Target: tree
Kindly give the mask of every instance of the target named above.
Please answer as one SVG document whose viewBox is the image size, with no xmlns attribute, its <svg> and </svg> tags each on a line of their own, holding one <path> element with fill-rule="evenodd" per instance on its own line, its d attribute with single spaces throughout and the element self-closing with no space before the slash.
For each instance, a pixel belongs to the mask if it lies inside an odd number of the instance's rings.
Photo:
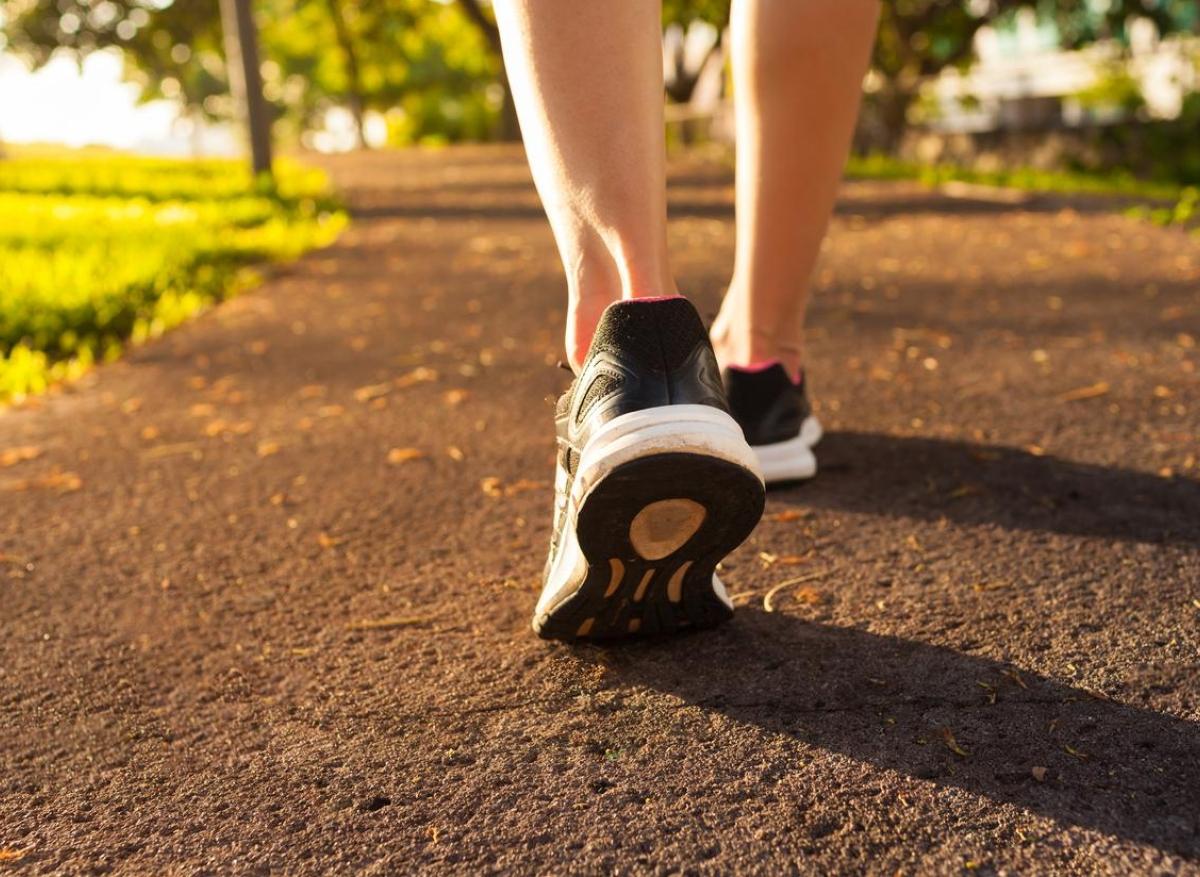
<svg viewBox="0 0 1200 877">
<path fill-rule="evenodd" d="M 489 36 L 487 12 L 477 8 L 478 22 L 458 6 L 419 0 L 254 0 L 260 31 L 266 92 L 276 115 L 294 135 L 313 125 L 332 106 L 346 106 L 357 120 L 360 139 L 367 110 L 387 111 L 400 106 L 413 121 L 405 128 L 409 136 L 483 139 L 496 136 L 494 87 L 501 75 L 498 35 Z M 59 51 L 81 59 L 92 51 L 115 48 L 122 50 L 129 78 L 141 84 L 143 99 L 163 97 L 180 101 L 186 113 L 228 119 L 233 108 L 228 96 L 218 5 L 214 0 L 23 0 L 3 26 L 11 51 L 38 66 Z"/>
<path fill-rule="evenodd" d="M 881 19 L 871 67 L 881 86 L 871 98 L 878 110 L 886 148 L 896 147 L 907 126 L 908 114 L 923 81 L 949 66 L 966 66 L 974 59 L 974 38 L 980 29 L 1026 8 L 1055 21 L 1065 48 L 1076 48 L 1102 38 L 1124 39 L 1128 21 L 1135 16 L 1152 19 L 1162 34 L 1200 26 L 1195 0 L 1106 0 L 1105 5 L 1089 0 L 885 0 L 881 4 Z M 722 28 L 728 20 L 729 0 L 665 0 L 664 11 L 667 21 L 684 22 L 700 18 Z"/>
<path fill-rule="evenodd" d="M 79 59 L 92 52 L 115 48 L 123 51 L 129 76 L 141 85 L 143 99 L 165 98 L 179 101 L 187 114 L 216 118 L 228 115 L 231 109 L 227 96 L 221 26 L 217 3 L 210 0 L 178 0 L 161 9 L 133 0 L 104 0 L 94 3 L 83 0 L 27 0 L 22 5 L 11 7 L 3 29 L 10 51 L 39 67 L 56 52 L 65 52 Z"/>
<path fill-rule="evenodd" d="M 459 5 L 467 19 L 473 23 L 487 42 L 498 64 L 499 74 L 499 82 L 503 90 L 498 133 L 498 139 L 504 141 L 515 141 L 520 139 L 519 125 L 509 83 L 503 60 L 503 50 L 498 27 L 493 17 L 484 10 L 481 0 L 458 0 Z"/>
</svg>

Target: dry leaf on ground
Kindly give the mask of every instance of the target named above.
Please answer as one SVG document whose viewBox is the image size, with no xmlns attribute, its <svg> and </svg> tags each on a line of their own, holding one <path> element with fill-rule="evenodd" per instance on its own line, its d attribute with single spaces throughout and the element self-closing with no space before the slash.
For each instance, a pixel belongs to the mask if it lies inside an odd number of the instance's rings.
<svg viewBox="0 0 1200 877">
<path fill-rule="evenodd" d="M 952 730 L 948 727 L 943 727 L 940 731 L 941 737 L 947 748 L 956 754 L 963 757 L 969 756 L 969 752 L 959 745 Z"/>
<path fill-rule="evenodd" d="M 41 456 L 42 452 L 41 448 L 37 446 L 18 446 L 0 452 L 0 468 L 4 468 L 13 466 L 19 463 L 35 459 Z"/>
<path fill-rule="evenodd" d="M 416 448 L 406 447 L 408 448 L 393 448 L 389 450 L 387 457 L 388 464 L 398 465 L 415 460 L 421 459 L 426 456 L 424 452 Z"/>
<path fill-rule="evenodd" d="M 355 400 L 364 403 L 376 399 L 385 395 L 392 391 L 392 385 L 385 383 L 370 385 L 357 388 L 353 393 Z"/>
<path fill-rule="evenodd" d="M 1095 398 L 1106 395 L 1111 389 L 1108 382 L 1101 381 L 1094 384 L 1074 389 L 1061 394 L 1056 398 L 1061 402 L 1068 402 L 1085 400 Z"/>
<path fill-rule="evenodd" d="M 405 375 L 394 379 L 393 383 L 397 388 L 401 389 L 413 386 L 420 383 L 437 381 L 438 375 L 437 370 L 425 367 L 417 367 Z"/>
<path fill-rule="evenodd" d="M 20 492 L 36 489 L 54 490 L 60 493 L 67 493 L 79 490 L 82 486 L 82 479 L 74 472 L 55 469 L 48 473 L 24 479 L 11 480 L 0 485 L 0 490 L 15 492 Z"/>
</svg>

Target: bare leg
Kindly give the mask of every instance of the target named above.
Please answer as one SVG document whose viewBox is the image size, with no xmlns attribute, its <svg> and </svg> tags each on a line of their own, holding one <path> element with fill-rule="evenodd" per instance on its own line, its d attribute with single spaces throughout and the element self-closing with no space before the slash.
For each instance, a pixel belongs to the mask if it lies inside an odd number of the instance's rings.
<svg viewBox="0 0 1200 877">
<path fill-rule="evenodd" d="M 569 294 L 566 345 L 569 360 L 578 370 L 603 309 L 615 299 L 675 294 L 666 248 L 665 157 L 660 3 L 633 0 L 617 3 L 583 3 L 560 0 L 496 0 L 495 6 L 511 84 L 532 172 L 554 233 L 566 273 Z"/>
<path fill-rule="evenodd" d="M 732 281 L 713 330 L 714 345 L 721 363 L 745 365 L 779 358 L 793 374 L 802 366 L 803 323 L 811 279 L 833 205 L 852 135 L 879 11 L 879 0 L 733 0 L 732 46 L 737 146 L 736 199 L 737 221 L 736 257 Z"/>
</svg>

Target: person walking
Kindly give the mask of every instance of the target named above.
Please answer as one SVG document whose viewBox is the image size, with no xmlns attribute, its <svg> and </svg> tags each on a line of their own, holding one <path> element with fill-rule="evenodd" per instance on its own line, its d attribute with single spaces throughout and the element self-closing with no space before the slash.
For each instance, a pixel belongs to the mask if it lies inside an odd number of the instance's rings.
<svg viewBox="0 0 1200 877">
<path fill-rule="evenodd" d="M 569 3 L 558 0 L 494 0 L 507 71 L 534 181 L 551 225 L 567 279 L 566 353 L 576 378 L 555 408 L 558 450 L 553 537 L 532 625 L 541 636 L 554 639 L 607 638 L 709 627 L 732 617 L 732 605 L 715 571 L 716 564 L 749 536 L 763 512 L 766 484 L 814 476 L 820 425 L 809 408 L 804 377 L 803 326 L 811 279 L 847 157 L 879 13 L 879 0 L 732 0 L 731 27 L 736 139 L 736 252 L 730 285 L 710 333 L 676 285 L 668 260 L 661 2 Z"/>
</svg>

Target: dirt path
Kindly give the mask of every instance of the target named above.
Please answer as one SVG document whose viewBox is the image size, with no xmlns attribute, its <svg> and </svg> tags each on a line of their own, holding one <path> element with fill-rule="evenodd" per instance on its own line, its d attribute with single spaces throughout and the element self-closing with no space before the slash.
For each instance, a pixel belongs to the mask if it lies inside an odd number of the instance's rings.
<svg viewBox="0 0 1200 877">
<path fill-rule="evenodd" d="M 850 184 L 839 209 L 812 316 L 811 376 L 827 435 L 816 483 L 771 494 L 767 518 L 723 574 L 745 609 L 720 632 L 616 649 L 543 644 L 527 628 L 549 533 L 553 447 L 550 398 L 566 384 L 558 357 L 561 285 L 551 241 L 518 153 L 479 149 L 350 159 L 333 163 L 359 217 L 339 244 L 281 271 L 261 288 L 97 373 L 78 390 L 0 417 L 0 869 L 28 873 L 833 873 L 1200 873 L 1200 240 L 1077 204 L 950 199 L 904 184 Z M 723 171 L 687 166 L 674 174 L 672 241 L 683 285 L 711 313 L 732 260 L 731 189 Z"/>
</svg>

